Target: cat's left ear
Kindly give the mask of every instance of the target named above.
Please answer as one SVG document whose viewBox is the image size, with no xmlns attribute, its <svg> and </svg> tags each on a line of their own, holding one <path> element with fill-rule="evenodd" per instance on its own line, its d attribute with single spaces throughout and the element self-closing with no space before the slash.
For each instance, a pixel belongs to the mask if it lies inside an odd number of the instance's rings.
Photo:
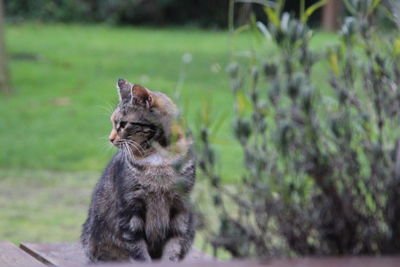
<svg viewBox="0 0 400 267">
<path fill-rule="evenodd" d="M 119 80 L 118 78 L 117 86 L 119 97 L 120 102 L 124 101 L 128 101 L 131 97 L 131 84 L 127 81 L 124 79 L 120 78 Z"/>
<path fill-rule="evenodd" d="M 151 108 L 153 105 L 153 99 L 150 93 L 147 89 L 140 85 L 135 84 L 132 86 L 131 93 L 132 97 L 131 100 L 132 104 L 138 104 L 143 106 L 147 108 Z"/>
</svg>

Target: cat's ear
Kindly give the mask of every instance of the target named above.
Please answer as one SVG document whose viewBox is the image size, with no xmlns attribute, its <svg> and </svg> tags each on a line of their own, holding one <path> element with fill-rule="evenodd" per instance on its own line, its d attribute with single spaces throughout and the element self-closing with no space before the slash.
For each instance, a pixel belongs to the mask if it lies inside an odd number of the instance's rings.
<svg viewBox="0 0 400 267">
<path fill-rule="evenodd" d="M 121 103 L 123 100 L 127 100 L 131 99 L 131 84 L 124 79 L 120 78 L 117 83 L 117 87 L 119 95 L 119 99 Z"/>
<path fill-rule="evenodd" d="M 150 93 L 147 89 L 140 85 L 134 84 L 132 87 L 132 94 L 131 92 L 132 97 L 131 100 L 133 104 L 138 104 L 143 106 L 147 108 L 151 108 L 153 105 L 153 101 L 152 97 Z"/>
</svg>

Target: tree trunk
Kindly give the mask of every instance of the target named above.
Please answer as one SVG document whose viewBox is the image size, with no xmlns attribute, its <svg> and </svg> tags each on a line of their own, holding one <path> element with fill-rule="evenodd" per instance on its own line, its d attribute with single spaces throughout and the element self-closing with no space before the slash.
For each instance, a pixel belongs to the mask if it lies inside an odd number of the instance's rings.
<svg viewBox="0 0 400 267">
<path fill-rule="evenodd" d="M 7 93 L 11 93 L 11 89 L 9 83 L 8 77 L 7 62 L 7 57 L 5 49 L 4 24 L 4 7 L 3 0 L 0 0 L 0 92 Z"/>
<path fill-rule="evenodd" d="M 331 0 L 324 6 L 323 10 L 322 25 L 324 29 L 330 31 L 334 31 L 338 29 L 340 25 L 340 17 L 342 10 L 342 0 Z"/>
<path fill-rule="evenodd" d="M 252 4 L 250 3 L 243 3 L 240 8 L 239 10 L 238 19 L 238 26 L 241 26 L 249 22 L 250 17 L 252 9 Z"/>
</svg>

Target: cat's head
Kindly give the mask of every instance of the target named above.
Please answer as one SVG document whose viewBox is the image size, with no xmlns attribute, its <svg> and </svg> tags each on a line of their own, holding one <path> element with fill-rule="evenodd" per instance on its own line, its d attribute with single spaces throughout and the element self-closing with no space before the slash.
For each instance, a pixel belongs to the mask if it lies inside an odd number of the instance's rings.
<svg viewBox="0 0 400 267">
<path fill-rule="evenodd" d="M 145 156 L 151 153 L 157 147 L 166 148 L 173 142 L 180 138 L 182 134 L 181 130 L 176 128 L 176 123 L 178 115 L 178 110 L 174 103 L 163 93 L 152 91 L 140 85 L 131 83 L 123 79 L 118 79 L 117 86 L 120 101 L 111 116 L 112 126 L 112 130 L 109 139 L 111 143 L 119 148 L 131 151 L 134 156 Z"/>
</svg>

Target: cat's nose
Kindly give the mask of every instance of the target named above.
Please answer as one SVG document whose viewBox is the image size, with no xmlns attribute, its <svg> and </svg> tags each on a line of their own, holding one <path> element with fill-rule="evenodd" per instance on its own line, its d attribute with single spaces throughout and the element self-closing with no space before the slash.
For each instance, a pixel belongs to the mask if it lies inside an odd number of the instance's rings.
<svg viewBox="0 0 400 267">
<path fill-rule="evenodd" d="M 113 143 L 117 137 L 117 132 L 114 130 L 112 130 L 108 138 L 111 143 Z"/>
</svg>

